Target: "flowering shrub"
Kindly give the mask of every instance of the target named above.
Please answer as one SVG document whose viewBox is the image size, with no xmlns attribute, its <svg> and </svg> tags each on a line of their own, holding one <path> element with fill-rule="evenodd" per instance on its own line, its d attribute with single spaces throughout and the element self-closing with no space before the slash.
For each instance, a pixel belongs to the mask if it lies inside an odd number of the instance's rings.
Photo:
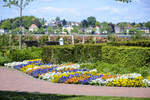
<svg viewBox="0 0 150 100">
<path fill-rule="evenodd" d="M 124 87 L 149 87 L 150 85 L 150 81 L 148 77 L 148 79 L 144 79 L 144 77 L 140 76 L 142 75 L 137 73 L 127 74 L 118 74 L 114 75 L 108 74 L 98 73 L 96 69 L 91 70 L 87 69 L 80 69 L 80 66 L 77 64 L 71 64 L 73 63 L 67 64 L 56 65 L 50 64 L 45 64 L 41 62 L 41 59 L 37 59 L 33 60 L 26 60 L 22 62 L 14 62 L 6 64 L 5 65 L 5 66 L 13 68 L 19 70 L 36 78 L 40 78 L 41 79 L 46 80 L 57 83 L 74 84 L 84 84 L 105 86 L 109 86 Z"/>
</svg>

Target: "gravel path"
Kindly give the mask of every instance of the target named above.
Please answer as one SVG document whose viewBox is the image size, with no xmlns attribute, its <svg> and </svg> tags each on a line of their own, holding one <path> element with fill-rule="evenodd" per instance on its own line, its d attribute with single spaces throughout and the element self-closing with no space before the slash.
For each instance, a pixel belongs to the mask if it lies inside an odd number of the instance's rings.
<svg viewBox="0 0 150 100">
<path fill-rule="evenodd" d="M 150 98 L 150 88 L 134 88 L 116 87 L 105 87 L 97 86 L 81 85 L 63 84 L 52 83 L 50 82 L 37 79 L 31 77 L 27 75 L 22 72 L 12 69 L 8 68 L 0 67 L 0 90 L 3 91 L 10 91 L 27 92 L 45 93 L 56 94 L 80 95 L 97 96 L 115 96 L 132 97 L 141 97 Z"/>
</svg>

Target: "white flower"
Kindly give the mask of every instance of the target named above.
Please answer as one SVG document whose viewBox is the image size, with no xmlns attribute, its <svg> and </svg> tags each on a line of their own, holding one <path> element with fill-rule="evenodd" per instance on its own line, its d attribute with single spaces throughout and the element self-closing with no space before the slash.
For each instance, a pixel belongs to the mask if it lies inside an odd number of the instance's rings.
<svg viewBox="0 0 150 100">
<path fill-rule="evenodd" d="M 94 70 L 90 70 L 90 72 L 97 72 L 97 69 L 92 69 Z"/>
<path fill-rule="evenodd" d="M 142 82 L 148 86 L 150 87 L 150 80 L 146 79 L 143 79 Z"/>
</svg>

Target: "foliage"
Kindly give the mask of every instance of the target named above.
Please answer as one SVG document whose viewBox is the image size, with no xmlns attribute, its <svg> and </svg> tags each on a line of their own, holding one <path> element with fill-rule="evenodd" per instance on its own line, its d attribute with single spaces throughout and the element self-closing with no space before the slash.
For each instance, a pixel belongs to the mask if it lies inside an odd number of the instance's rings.
<svg viewBox="0 0 150 100">
<path fill-rule="evenodd" d="M 43 62 L 47 63 L 51 62 L 52 63 L 56 63 L 71 62 L 73 59 L 73 51 L 72 53 L 73 49 L 73 46 L 45 46 L 47 47 L 43 47 L 43 49 L 42 58 Z"/>
<path fill-rule="evenodd" d="M 137 46 L 146 47 L 150 47 L 150 41 L 148 40 L 138 40 L 134 41 L 127 41 L 113 42 L 114 41 L 107 43 L 108 45 L 117 46 Z"/>
<path fill-rule="evenodd" d="M 4 63 L 8 63 L 12 61 L 4 54 L 2 53 L 4 52 L 0 52 L 0 65 L 4 65 Z M 4 55 L 5 55 L 5 56 L 4 57 Z"/>
<path fill-rule="evenodd" d="M 88 25 L 93 26 L 95 26 L 96 20 L 96 18 L 92 16 L 91 16 L 87 18 Z"/>
<path fill-rule="evenodd" d="M 20 17 L 16 17 L 16 18 L 7 19 L 0 24 L 0 27 L 3 29 L 15 29 L 20 27 Z M 23 27 L 24 25 L 25 29 L 29 29 L 30 25 L 34 24 L 38 26 L 40 29 L 41 26 L 40 19 L 37 18 L 33 16 L 24 16 L 22 17 L 23 21 Z"/>
<path fill-rule="evenodd" d="M 32 59 L 37 59 L 41 58 L 41 56 L 42 50 L 39 48 L 31 47 L 33 48 L 25 48 L 21 50 L 17 49 L 13 49 L 11 50 L 9 56 L 8 54 L 8 58 L 9 58 L 13 61 L 20 61 Z"/>
<path fill-rule="evenodd" d="M 102 61 L 103 61 L 110 64 L 120 64 L 126 66 L 126 67 L 131 66 L 141 67 L 146 65 L 148 66 L 150 62 L 150 48 L 136 47 L 117 47 L 109 46 L 105 46 L 103 47 L 102 48 Z"/>
<path fill-rule="evenodd" d="M 0 26 L 0 28 L 5 29 L 11 29 L 12 26 L 10 20 L 6 20 L 2 22 Z"/>
<path fill-rule="evenodd" d="M 148 28 L 149 28 L 149 32 L 150 30 L 150 22 L 148 22 L 144 25 Z"/>
<path fill-rule="evenodd" d="M 93 45 L 87 44 L 89 45 L 79 45 L 71 46 L 73 45 L 68 46 L 70 45 L 64 46 L 51 46 L 43 47 L 43 53 L 42 58 L 45 63 L 49 63 L 49 62 L 53 63 L 57 63 L 72 62 L 76 62 L 80 63 L 87 62 L 92 62 L 99 61 L 101 58 L 101 46 L 99 45 Z"/>
<path fill-rule="evenodd" d="M 112 33 L 113 29 L 112 28 L 108 23 L 104 22 L 103 24 L 102 22 L 102 25 L 100 29 L 101 32 L 104 33 Z"/>
<path fill-rule="evenodd" d="M 84 68 L 93 69 L 97 69 L 98 72 L 108 73 L 108 72 L 112 74 L 124 74 L 135 73 L 139 73 L 143 76 L 145 77 L 149 75 L 150 73 L 150 68 L 146 66 L 140 67 L 141 68 L 134 66 L 125 66 L 122 64 L 117 64 L 119 63 L 112 64 L 106 63 L 102 61 L 101 61 L 99 62 L 98 62 L 90 64 L 83 64 L 79 67 Z"/>
<path fill-rule="evenodd" d="M 89 26 L 88 21 L 87 20 L 83 20 L 82 22 L 81 20 L 81 26 L 85 28 Z"/>
</svg>

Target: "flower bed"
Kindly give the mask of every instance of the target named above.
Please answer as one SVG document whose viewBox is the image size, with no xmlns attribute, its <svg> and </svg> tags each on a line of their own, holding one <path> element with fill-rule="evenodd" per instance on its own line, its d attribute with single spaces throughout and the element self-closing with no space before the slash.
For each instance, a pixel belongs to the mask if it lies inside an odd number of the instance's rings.
<svg viewBox="0 0 150 100">
<path fill-rule="evenodd" d="M 41 79 L 46 80 L 57 83 L 74 84 L 94 85 L 107 86 L 126 87 L 150 87 L 150 80 L 146 79 L 139 74 L 137 73 L 127 74 L 119 75 L 121 74 L 115 75 L 100 73 L 98 73 L 95 69 L 91 70 L 87 69 L 80 69 L 80 65 L 76 64 L 65 64 L 57 65 L 47 64 L 43 64 L 40 59 L 37 59 L 33 60 L 28 60 L 21 62 L 14 62 L 6 64 L 4 65 L 21 71 L 36 78 L 40 78 Z"/>
</svg>

